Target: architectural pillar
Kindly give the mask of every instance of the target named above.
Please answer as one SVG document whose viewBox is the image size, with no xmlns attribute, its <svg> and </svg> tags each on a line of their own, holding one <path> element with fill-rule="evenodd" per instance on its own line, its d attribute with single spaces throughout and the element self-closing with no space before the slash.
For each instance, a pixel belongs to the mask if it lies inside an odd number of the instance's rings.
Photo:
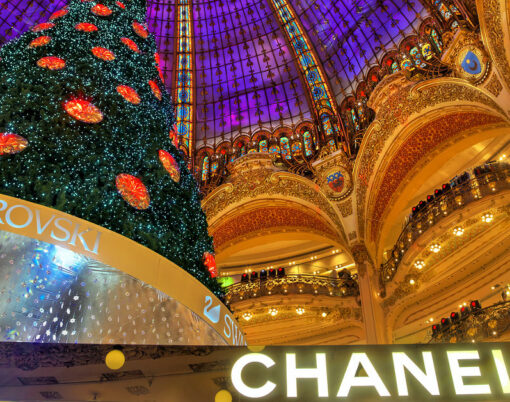
<svg viewBox="0 0 510 402">
<path fill-rule="evenodd" d="M 364 245 L 356 245 L 351 249 L 358 271 L 358 280 L 361 302 L 367 344 L 384 344 L 389 343 L 388 332 L 385 323 L 385 317 L 384 312 L 378 300 L 377 291 L 378 293 L 378 277 L 371 259 Z"/>
</svg>

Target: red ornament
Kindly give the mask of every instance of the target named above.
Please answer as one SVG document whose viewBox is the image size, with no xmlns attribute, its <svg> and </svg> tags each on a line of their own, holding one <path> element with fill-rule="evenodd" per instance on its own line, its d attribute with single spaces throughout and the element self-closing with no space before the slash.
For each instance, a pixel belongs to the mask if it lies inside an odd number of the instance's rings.
<svg viewBox="0 0 510 402">
<path fill-rule="evenodd" d="M 75 28 L 77 30 L 85 32 L 93 32 L 98 30 L 97 26 L 93 25 L 95 24 L 84 22 L 83 22 L 76 25 Z"/>
<path fill-rule="evenodd" d="M 54 23 L 46 22 L 47 23 L 42 23 L 34 26 L 31 30 L 33 31 L 31 32 L 38 32 L 49 29 L 53 28 L 55 25 Z"/>
<path fill-rule="evenodd" d="M 91 50 L 94 55 L 95 56 L 103 60 L 107 61 L 111 61 L 115 59 L 115 57 L 114 53 L 107 49 L 102 47 L 95 47 L 91 49 Z"/>
<path fill-rule="evenodd" d="M 175 124 L 172 131 L 171 129 L 169 133 L 169 137 L 171 140 L 173 145 L 177 148 L 178 148 L 179 144 L 179 140 L 177 135 L 176 132 L 176 128 Z"/>
<path fill-rule="evenodd" d="M 102 121 L 103 115 L 99 109 L 94 105 L 90 102 L 82 99 L 73 99 L 64 103 L 64 108 L 68 114 L 69 114 L 74 118 L 80 121 L 87 123 L 98 123 Z"/>
<path fill-rule="evenodd" d="M 179 182 L 180 178 L 180 170 L 178 165 L 175 159 L 171 154 L 164 150 L 159 150 L 159 158 L 163 166 L 167 171 L 172 179 L 177 183 Z"/>
<path fill-rule="evenodd" d="M 54 20 L 63 16 L 67 14 L 68 14 L 69 11 L 67 9 L 63 8 L 63 9 L 57 11 L 50 15 L 49 20 Z"/>
<path fill-rule="evenodd" d="M 160 78 L 163 83 L 164 83 L 164 77 L 162 71 L 160 67 L 160 57 L 158 53 L 156 52 L 154 56 L 155 56 L 156 65 L 159 75 Z"/>
<path fill-rule="evenodd" d="M 144 210 L 148 208 L 150 204 L 150 198 L 147 189 L 141 180 L 131 175 L 125 173 L 117 175 L 116 180 L 116 185 L 117 189 L 124 200 L 133 207 L 140 210 Z"/>
<path fill-rule="evenodd" d="M 37 61 L 37 65 L 42 68 L 46 68 L 50 70 L 60 70 L 64 68 L 65 66 L 65 60 L 54 56 L 48 56 L 42 58 Z"/>
<path fill-rule="evenodd" d="M 133 104 L 137 105 L 139 104 L 141 100 L 137 92 L 132 88 L 126 85 L 120 85 L 116 88 L 118 93 L 124 97 L 127 101 Z"/>
<path fill-rule="evenodd" d="M 214 255 L 208 252 L 204 252 L 203 257 L 204 264 L 209 272 L 212 279 L 218 276 L 218 272 Z"/>
<path fill-rule="evenodd" d="M 28 141 L 24 138 L 16 134 L 10 133 L 0 133 L 0 155 L 9 154 L 14 154 L 18 153 L 22 151 L 27 147 Z"/>
<path fill-rule="evenodd" d="M 29 45 L 29 47 L 34 48 L 46 45 L 47 44 L 51 41 L 51 38 L 48 36 L 40 36 L 31 41 L 31 42 Z"/>
<path fill-rule="evenodd" d="M 106 6 L 102 4 L 96 4 L 93 8 L 92 6 L 91 12 L 96 15 L 104 17 L 108 16 L 112 14 L 112 10 Z"/>
<path fill-rule="evenodd" d="M 120 1 L 116 1 L 116 5 L 121 8 L 124 9 L 125 9 L 125 5 L 121 2 Z"/>
<path fill-rule="evenodd" d="M 135 21 L 132 23 L 132 27 L 136 34 L 145 39 L 148 37 L 148 32 L 145 27 L 141 24 Z"/>
<path fill-rule="evenodd" d="M 150 79 L 149 84 L 155 96 L 158 100 L 160 100 L 162 99 L 162 95 L 160 90 L 156 82 Z"/>
<path fill-rule="evenodd" d="M 127 46 L 133 51 L 137 53 L 140 53 L 140 51 L 136 43 L 130 39 L 128 38 L 122 37 L 124 38 L 121 38 L 122 43 L 123 43 Z"/>
</svg>

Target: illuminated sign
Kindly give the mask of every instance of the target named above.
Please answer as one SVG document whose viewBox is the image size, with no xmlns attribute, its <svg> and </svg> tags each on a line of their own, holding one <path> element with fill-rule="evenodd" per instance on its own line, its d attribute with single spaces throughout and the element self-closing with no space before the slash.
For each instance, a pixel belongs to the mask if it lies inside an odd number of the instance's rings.
<svg viewBox="0 0 510 402">
<path fill-rule="evenodd" d="M 508 367 L 510 360 L 510 344 L 487 344 L 474 345 L 414 345 L 358 346 L 273 348 L 269 347 L 260 353 L 248 353 L 238 358 L 233 365 L 231 372 L 232 384 L 242 400 L 258 399 L 264 401 L 327 401 L 332 400 L 362 401 L 393 400 L 412 401 L 429 400 L 440 401 L 459 400 L 482 401 L 510 399 L 510 381 Z"/>
</svg>

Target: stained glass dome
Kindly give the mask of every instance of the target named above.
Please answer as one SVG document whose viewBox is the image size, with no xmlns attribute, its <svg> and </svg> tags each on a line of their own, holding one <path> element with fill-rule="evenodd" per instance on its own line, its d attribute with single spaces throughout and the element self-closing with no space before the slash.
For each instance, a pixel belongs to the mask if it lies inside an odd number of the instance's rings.
<svg viewBox="0 0 510 402">
<path fill-rule="evenodd" d="M 149 31 L 156 35 L 161 65 L 167 87 L 171 90 L 177 106 L 177 132 L 185 138 L 187 147 L 194 144 L 198 148 L 208 145 L 213 148 L 225 140 L 231 141 L 242 135 L 248 136 L 261 129 L 272 132 L 279 127 L 295 127 L 301 122 L 307 120 L 313 121 L 324 106 L 329 102 L 334 113 L 343 100 L 356 92 L 359 83 L 366 79 L 370 68 L 381 63 L 385 53 L 393 49 L 397 50 L 401 41 L 410 34 L 417 33 L 421 22 L 429 15 L 421 1 L 377 0 L 232 0 L 148 0 Z M 66 5 L 66 0 L 9 0 L 3 2 L 0 20 L 0 44 L 19 35 Z"/>
</svg>

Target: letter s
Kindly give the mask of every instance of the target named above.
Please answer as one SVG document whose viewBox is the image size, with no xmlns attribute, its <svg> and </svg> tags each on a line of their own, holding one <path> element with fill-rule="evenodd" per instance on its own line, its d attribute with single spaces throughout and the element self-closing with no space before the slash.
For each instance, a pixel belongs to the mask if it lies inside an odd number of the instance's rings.
<svg viewBox="0 0 510 402">
<path fill-rule="evenodd" d="M 59 224 L 60 221 L 64 221 L 69 223 L 72 225 L 72 221 L 60 217 L 55 220 L 54 225 L 55 227 L 61 231 L 66 234 L 66 237 L 57 237 L 53 231 L 51 233 L 51 237 L 56 240 L 64 242 L 70 239 L 70 231 Z"/>
<path fill-rule="evenodd" d="M 226 314 L 225 314 L 224 318 L 225 324 L 224 329 L 224 333 L 227 339 L 230 339 L 232 335 L 231 324 L 232 326 L 233 322 L 231 318 Z M 227 330 L 228 328 L 228 332 L 227 334 Z"/>
</svg>

